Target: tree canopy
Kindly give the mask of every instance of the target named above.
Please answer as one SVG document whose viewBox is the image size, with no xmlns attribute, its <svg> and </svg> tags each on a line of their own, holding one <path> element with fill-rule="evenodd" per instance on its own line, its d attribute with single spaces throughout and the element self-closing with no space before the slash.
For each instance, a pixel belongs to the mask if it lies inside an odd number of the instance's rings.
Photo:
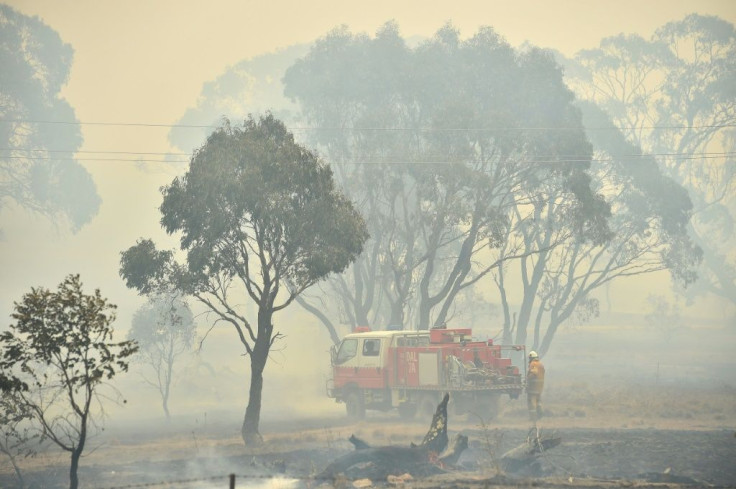
<svg viewBox="0 0 736 489">
<path fill-rule="evenodd" d="M 734 138 L 733 126 L 736 121 L 736 31 L 732 24 L 716 17 L 693 14 L 662 26 L 649 40 L 636 36 L 616 36 L 602 40 L 599 47 L 582 51 L 572 60 L 567 60 L 568 81 L 582 98 L 596 103 L 605 110 L 613 123 L 632 145 L 656 156 L 656 162 L 665 178 L 650 178 L 650 185 L 661 185 L 659 208 L 671 217 L 667 225 L 671 236 L 687 234 L 702 250 L 702 264 L 683 275 L 684 267 L 672 266 L 673 276 L 683 283 L 689 283 L 686 294 L 711 293 L 736 304 L 736 265 L 730 252 L 736 239 L 734 220 L 736 209 L 734 186 L 736 179 L 732 157 Z M 669 259 L 683 264 L 694 257 L 685 245 L 679 249 L 680 258 L 675 257 L 676 248 L 672 248 Z M 641 172 L 653 172 L 652 164 L 641 164 Z M 682 206 L 684 191 L 692 204 Z M 678 212 L 693 217 L 685 219 Z"/>
<path fill-rule="evenodd" d="M 440 29 L 433 38 L 410 49 L 394 23 L 387 23 L 372 38 L 337 29 L 316 42 L 308 54 L 293 65 L 284 76 L 285 94 L 299 103 L 308 126 L 314 127 L 308 137 L 328 156 L 344 189 L 358 204 L 367 221 L 372 239 L 350 273 L 334 278 L 328 296 L 342 299 L 336 308 L 350 326 L 365 324 L 426 328 L 443 324 L 455 314 L 455 298 L 484 278 L 504 260 L 517 257 L 514 252 L 502 257 L 496 252 L 509 231 L 524 222 L 532 223 L 534 205 L 545 206 L 545 198 L 554 198 L 565 210 L 567 230 L 579 238 L 600 242 L 608 238 L 608 204 L 592 190 L 589 171 L 591 152 L 572 93 L 564 86 L 560 66 L 543 50 L 516 51 L 488 26 L 464 41 L 450 24 Z M 539 253 L 542 249 L 525 249 L 522 254 Z M 552 133 L 539 128 L 565 128 Z M 308 302 L 305 307 L 319 313 Z"/>
<path fill-rule="evenodd" d="M 12 202 L 26 209 L 54 218 L 65 217 L 73 231 L 77 231 L 97 214 L 100 202 L 95 185 L 86 169 L 70 157 L 80 148 L 82 141 L 79 125 L 53 123 L 60 121 L 69 122 L 77 120 L 73 109 L 60 93 L 68 78 L 73 52 L 71 46 L 63 42 L 57 33 L 36 17 L 25 16 L 6 5 L 0 5 L 0 64 L 3 68 L 0 76 L 0 144 L 3 148 L 0 157 L 0 206 Z"/>
</svg>

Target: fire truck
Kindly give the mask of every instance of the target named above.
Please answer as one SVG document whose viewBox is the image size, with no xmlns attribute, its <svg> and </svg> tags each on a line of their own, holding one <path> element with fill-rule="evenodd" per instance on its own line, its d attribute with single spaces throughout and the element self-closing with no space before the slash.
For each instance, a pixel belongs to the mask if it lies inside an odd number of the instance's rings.
<svg viewBox="0 0 736 489">
<path fill-rule="evenodd" d="M 327 381 L 327 395 L 339 402 L 345 403 L 348 416 L 355 419 L 363 418 L 367 409 L 385 411 L 397 409 L 402 418 L 409 419 L 419 413 L 423 416 L 431 416 L 443 394 L 448 391 L 456 414 L 473 413 L 487 420 L 496 416 L 501 395 L 506 394 L 515 400 L 523 390 L 524 379 L 520 371 L 526 365 L 524 347 L 494 345 L 493 340 L 478 341 L 473 339 L 471 329 L 433 329 L 426 331 L 372 331 L 368 328 L 357 328 L 355 332 L 347 335 L 331 350 L 332 378 Z"/>
</svg>

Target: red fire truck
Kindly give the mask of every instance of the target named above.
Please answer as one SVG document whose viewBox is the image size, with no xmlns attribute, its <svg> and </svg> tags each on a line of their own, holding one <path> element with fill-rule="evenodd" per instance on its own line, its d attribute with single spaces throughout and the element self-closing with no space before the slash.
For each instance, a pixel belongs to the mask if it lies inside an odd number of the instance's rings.
<svg viewBox="0 0 736 489">
<path fill-rule="evenodd" d="M 327 384 L 328 396 L 346 404 L 348 417 L 363 418 L 367 409 L 386 411 L 397 408 L 402 418 L 411 418 L 418 412 L 424 416 L 431 416 L 443 393 L 450 392 L 455 414 L 474 413 L 487 420 L 495 416 L 501 394 L 507 394 L 515 400 L 523 390 L 523 378 L 518 365 L 525 366 L 524 346 L 506 347 L 494 344 L 492 340 L 481 341 L 473 340 L 471 329 L 434 329 L 427 331 L 372 331 L 368 328 L 358 328 L 355 333 L 346 335 L 339 345 L 332 349 L 332 377 Z"/>
</svg>

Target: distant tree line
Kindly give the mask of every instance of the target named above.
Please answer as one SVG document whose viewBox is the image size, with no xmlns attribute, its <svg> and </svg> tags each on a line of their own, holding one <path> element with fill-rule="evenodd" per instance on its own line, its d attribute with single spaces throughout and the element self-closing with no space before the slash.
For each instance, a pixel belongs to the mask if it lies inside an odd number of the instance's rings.
<svg viewBox="0 0 736 489">
<path fill-rule="evenodd" d="M 619 131 L 596 132 L 585 127 L 615 127 L 609 115 L 597 105 L 578 100 L 566 85 L 563 72 L 550 53 L 533 47 L 515 51 L 489 27 L 464 41 L 449 24 L 415 48 L 409 48 L 394 23 L 387 24 L 372 38 L 338 29 L 316 42 L 306 57 L 297 60 L 284 76 L 285 95 L 300 104 L 310 141 L 327 156 L 347 193 L 356 201 L 367 221 L 371 237 L 364 252 L 345 274 L 331 277 L 321 291 L 308 291 L 299 302 L 317 315 L 336 338 L 339 323 L 424 329 L 448 323 L 476 305 L 463 300 L 463 292 L 472 287 L 495 285 L 503 319 L 503 342 L 527 344 L 544 355 L 560 325 L 572 318 L 585 319 L 599 314 L 599 305 L 593 293 L 615 279 L 669 269 L 682 285 L 693 282 L 701 253 L 687 232 L 693 207 L 686 190 L 650 157 L 637 157 L 643 150 Z"/>
<path fill-rule="evenodd" d="M 0 209 L 9 205 L 14 205 L 63 223 L 60 228 L 69 228 L 75 232 L 97 215 L 101 200 L 89 172 L 75 160 L 70 158 L 83 142 L 73 107 L 59 94 L 67 81 L 72 62 L 73 50 L 69 44 L 63 42 L 58 34 L 37 17 L 28 17 L 5 5 L 0 5 L 0 64 L 4 73 L 0 77 L 0 172 Z"/>
</svg>

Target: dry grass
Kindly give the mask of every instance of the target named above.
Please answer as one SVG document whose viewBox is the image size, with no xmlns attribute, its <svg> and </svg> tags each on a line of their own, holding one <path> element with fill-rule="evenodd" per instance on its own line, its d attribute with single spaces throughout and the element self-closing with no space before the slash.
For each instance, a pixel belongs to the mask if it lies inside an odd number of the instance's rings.
<svg viewBox="0 0 736 489">
<path fill-rule="evenodd" d="M 543 403 L 546 417 L 544 423 L 559 426 L 612 427 L 621 428 L 654 427 L 664 429 L 733 429 L 736 425 L 736 388 L 724 385 L 706 387 L 671 385 L 638 385 L 571 382 L 557 385 L 543 394 Z M 507 402 L 498 421 L 502 424 L 526 422 L 527 414 L 525 400 L 521 398 L 517 401 Z"/>
<path fill-rule="evenodd" d="M 544 407 L 547 414 L 541 421 L 545 428 L 649 428 L 685 430 L 736 429 L 736 389 L 729 387 L 687 387 L 672 385 L 651 386 L 618 384 L 612 385 L 573 382 L 553 386 L 544 394 Z M 411 442 L 420 442 L 428 426 L 420 420 L 413 423 L 401 422 L 397 416 L 380 415 L 352 425 L 340 424 L 331 419 L 324 419 L 325 427 L 270 433 L 264 431 L 265 444 L 257 447 L 244 447 L 237 426 L 230 431 L 221 429 L 209 432 L 203 428 L 153 437 L 137 440 L 129 436 L 122 440 L 109 434 L 100 438 L 93 443 L 82 461 L 83 465 L 134 463 L 143 459 L 152 462 L 203 457 L 253 456 L 265 454 L 277 454 L 302 449 L 327 448 L 352 448 L 347 440 L 352 433 L 374 445 L 407 445 Z M 486 442 L 490 451 L 496 450 L 499 443 L 494 434 L 505 429 L 528 429 L 526 402 L 523 397 L 515 401 L 505 400 L 499 417 L 491 422 L 483 422 L 483 430 L 489 437 Z M 52 447 L 33 458 L 21 459 L 21 467 L 25 472 L 54 467 L 68 468 L 69 456 Z M 478 429 L 478 418 L 450 416 L 449 431 L 456 432 L 467 428 Z M 0 473 L 13 473 L 9 464 L 3 458 L 0 462 Z"/>
</svg>

